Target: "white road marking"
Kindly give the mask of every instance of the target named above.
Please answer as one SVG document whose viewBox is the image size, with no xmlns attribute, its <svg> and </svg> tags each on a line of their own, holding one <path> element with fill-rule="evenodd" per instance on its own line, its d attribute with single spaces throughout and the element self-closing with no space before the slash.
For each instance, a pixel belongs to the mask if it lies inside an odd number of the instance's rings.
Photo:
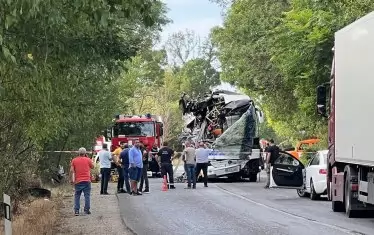
<svg viewBox="0 0 374 235">
<path fill-rule="evenodd" d="M 333 229 L 343 232 L 347 234 L 358 235 L 358 234 L 362 235 L 366 235 L 366 234 L 358 232 L 343 228 L 333 225 L 325 223 L 308 218 L 291 213 L 263 204 L 250 199 L 238 194 L 236 194 L 225 189 L 217 185 L 215 185 L 218 189 L 226 193 L 239 198 L 241 199 L 257 205 L 274 211 L 291 217 L 310 222 L 323 226 Z"/>
</svg>

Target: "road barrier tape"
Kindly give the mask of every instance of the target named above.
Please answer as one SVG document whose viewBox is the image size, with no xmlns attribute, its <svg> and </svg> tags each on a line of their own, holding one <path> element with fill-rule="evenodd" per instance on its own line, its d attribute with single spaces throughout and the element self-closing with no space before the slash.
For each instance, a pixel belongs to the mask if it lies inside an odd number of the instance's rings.
<svg viewBox="0 0 374 235">
<path fill-rule="evenodd" d="M 73 151 L 42 151 L 40 152 L 47 153 L 79 153 L 79 151 L 75 151 L 75 150 Z M 86 151 L 87 154 L 93 154 L 97 152 L 91 151 Z"/>
</svg>

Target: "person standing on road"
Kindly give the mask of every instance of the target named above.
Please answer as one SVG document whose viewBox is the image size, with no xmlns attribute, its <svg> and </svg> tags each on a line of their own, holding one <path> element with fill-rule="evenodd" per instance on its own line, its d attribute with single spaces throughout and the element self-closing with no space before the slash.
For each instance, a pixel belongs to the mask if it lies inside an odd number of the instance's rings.
<svg viewBox="0 0 374 235">
<path fill-rule="evenodd" d="M 266 163 L 266 165 L 267 181 L 265 187 L 265 188 L 269 188 L 270 184 L 270 173 L 271 167 L 279 156 L 279 147 L 276 145 L 275 144 L 273 139 L 270 139 L 270 143 L 266 150 L 267 154 Z"/>
<path fill-rule="evenodd" d="M 116 167 L 120 164 L 118 164 L 120 160 L 120 154 L 124 148 L 124 146 L 125 142 L 121 141 L 119 144 L 119 146 L 112 152 L 112 156 L 114 156 L 112 164 L 112 170 L 113 168 L 113 163 Z"/>
<path fill-rule="evenodd" d="M 201 169 L 203 171 L 203 175 L 204 179 L 203 178 L 204 183 L 204 187 L 208 187 L 208 179 L 207 170 L 209 162 L 209 155 L 211 151 L 210 149 L 205 148 L 205 144 L 202 142 L 199 143 L 199 147 L 200 148 L 196 149 L 196 174 L 195 172 L 196 178 L 197 178 L 200 173 Z"/>
<path fill-rule="evenodd" d="M 156 144 L 155 143 L 152 147 L 151 152 L 151 161 L 149 162 L 150 170 L 153 172 L 151 173 L 155 173 L 156 177 L 160 172 L 160 170 L 158 162 L 156 156 L 159 150 Z"/>
<path fill-rule="evenodd" d="M 75 191 L 74 204 L 74 211 L 76 216 L 80 215 L 79 214 L 80 208 L 80 198 L 83 191 L 84 194 L 85 201 L 84 210 L 84 214 L 91 214 L 90 209 L 90 205 L 91 183 L 91 171 L 94 167 L 92 160 L 86 156 L 86 148 L 80 148 L 78 152 L 79 152 L 79 156 L 75 157 L 71 162 L 70 173 L 70 179 L 72 184 L 74 184 Z"/>
<path fill-rule="evenodd" d="M 109 194 L 107 190 L 108 190 L 108 184 L 110 179 L 111 171 L 111 164 L 112 156 L 110 152 L 109 153 L 107 144 L 104 143 L 103 145 L 103 149 L 99 151 L 98 155 L 99 157 L 100 166 L 101 180 L 101 185 L 100 194 L 108 195 Z"/>
<path fill-rule="evenodd" d="M 165 141 L 162 148 L 160 149 L 158 153 L 160 166 L 161 170 L 161 174 L 162 178 L 168 175 L 169 179 L 170 190 L 171 189 L 175 189 L 174 183 L 173 168 L 172 162 L 174 155 L 174 150 L 168 147 L 168 142 Z"/>
<path fill-rule="evenodd" d="M 193 148 L 189 142 L 188 141 L 182 155 L 185 163 L 185 168 L 187 172 L 187 179 L 188 183 L 187 185 L 187 189 L 191 189 L 191 183 L 193 189 L 196 189 L 196 177 L 195 173 L 196 157 L 196 151 L 194 147 Z"/>
<path fill-rule="evenodd" d="M 182 144 L 183 150 L 182 155 L 182 159 L 184 163 L 184 171 L 186 173 L 184 173 L 187 180 L 188 174 L 187 164 L 185 159 L 183 156 L 183 155 L 185 148 L 186 150 L 188 140 L 185 144 Z"/>
<path fill-rule="evenodd" d="M 130 165 L 129 160 L 129 153 L 130 147 L 131 146 L 127 145 L 128 147 L 123 150 L 120 155 L 122 168 L 123 168 L 124 178 L 124 185 L 125 183 L 127 193 L 131 194 L 131 190 L 129 180 L 129 169 Z M 122 186 L 121 184 L 122 188 L 123 188 L 123 183 Z M 125 192 L 124 190 L 121 192 Z"/>
<path fill-rule="evenodd" d="M 142 193 L 149 193 L 149 181 L 147 173 L 149 165 L 149 156 L 150 154 L 147 149 L 148 146 L 142 144 L 141 148 L 142 152 L 142 157 L 143 163 L 142 174 L 139 189 L 138 191 Z M 145 189 L 143 192 L 143 185 L 145 182 Z"/>
<path fill-rule="evenodd" d="M 129 172 L 131 183 L 131 190 L 132 190 L 131 194 L 135 196 L 138 195 L 142 195 L 138 190 L 137 185 L 141 178 L 142 171 L 143 165 L 142 157 L 142 153 L 140 149 L 140 144 L 139 140 L 136 140 L 134 145 L 129 151 L 129 163 L 130 165 Z"/>
<path fill-rule="evenodd" d="M 118 156 L 118 158 L 116 161 L 118 174 L 119 176 L 117 186 L 117 193 L 125 193 L 131 190 L 127 186 L 129 185 L 128 178 L 128 166 L 129 168 L 128 159 L 128 150 L 126 151 L 127 153 L 127 159 L 124 159 L 126 157 L 121 153 L 125 152 L 126 149 L 128 149 L 128 144 L 124 142 L 121 142 L 121 149 L 123 149 Z M 126 187 L 127 191 L 123 189 L 125 181 L 125 177 L 127 180 Z M 125 161 L 127 160 L 127 169 L 125 169 Z M 125 172 L 127 172 L 127 176 L 125 176 Z"/>
</svg>

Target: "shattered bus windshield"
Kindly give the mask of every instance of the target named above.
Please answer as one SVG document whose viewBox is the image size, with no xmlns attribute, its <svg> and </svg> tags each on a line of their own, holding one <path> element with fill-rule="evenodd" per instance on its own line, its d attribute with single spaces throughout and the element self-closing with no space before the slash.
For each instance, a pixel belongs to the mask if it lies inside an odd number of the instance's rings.
<svg viewBox="0 0 374 235">
<path fill-rule="evenodd" d="M 116 123 L 114 127 L 114 136 L 122 135 L 129 136 L 154 136 L 155 131 L 154 128 L 154 123 L 152 122 L 119 122 L 121 123 Z"/>
<path fill-rule="evenodd" d="M 256 136 L 256 124 L 255 111 L 252 105 L 242 116 L 239 120 L 235 122 L 232 126 L 213 142 L 213 149 L 223 153 L 234 158 L 243 159 L 247 158 L 248 155 L 251 154 L 253 138 Z"/>
</svg>

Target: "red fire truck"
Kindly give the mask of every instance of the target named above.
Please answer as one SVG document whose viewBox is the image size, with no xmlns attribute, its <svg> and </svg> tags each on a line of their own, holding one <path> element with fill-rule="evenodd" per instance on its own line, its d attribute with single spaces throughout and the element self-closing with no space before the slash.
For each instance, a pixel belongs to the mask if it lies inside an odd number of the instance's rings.
<svg viewBox="0 0 374 235">
<path fill-rule="evenodd" d="M 148 146 L 148 150 L 151 150 L 153 145 L 157 145 L 158 149 L 162 146 L 163 142 L 163 124 L 161 116 L 148 114 L 146 115 L 116 115 L 112 125 L 104 132 L 104 136 L 100 136 L 96 138 L 96 144 L 94 150 L 97 154 L 102 148 L 102 146 L 105 142 L 108 146 L 108 149 L 112 152 L 118 147 L 120 142 L 125 142 L 131 145 L 137 140 Z M 159 175 L 158 164 L 153 161 L 150 164 L 150 169 L 154 175 Z M 98 162 L 98 158 L 96 154 L 95 162 Z M 112 167 L 114 168 L 114 164 Z"/>
<path fill-rule="evenodd" d="M 102 148 L 102 146 L 105 142 L 108 146 L 108 147 L 112 152 L 118 147 L 120 142 L 123 141 L 131 145 L 136 139 L 148 146 L 150 150 L 155 143 L 159 147 L 161 147 L 163 140 L 163 124 L 161 116 L 153 115 L 145 115 L 141 116 L 131 115 L 116 115 L 113 125 L 112 125 L 105 131 L 104 136 L 100 136 L 96 138 L 96 144 L 94 150 L 97 154 Z"/>
<path fill-rule="evenodd" d="M 113 125 L 107 129 L 104 138 L 109 140 L 110 144 L 110 150 L 113 151 L 119 146 L 119 143 L 123 141 L 131 145 L 133 144 L 136 139 L 148 146 L 149 151 L 155 143 L 159 148 L 163 142 L 163 124 L 161 116 L 148 114 L 146 115 L 139 116 L 135 115 L 116 115 Z"/>
</svg>

